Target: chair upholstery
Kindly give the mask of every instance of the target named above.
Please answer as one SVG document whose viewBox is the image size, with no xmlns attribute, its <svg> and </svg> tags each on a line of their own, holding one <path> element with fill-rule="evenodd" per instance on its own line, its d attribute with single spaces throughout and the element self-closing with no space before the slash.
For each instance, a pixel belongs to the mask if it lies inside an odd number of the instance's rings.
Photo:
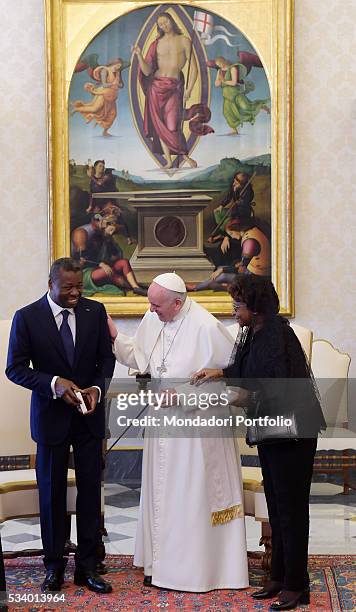
<svg viewBox="0 0 356 612">
<path fill-rule="evenodd" d="M 0 522 L 11 519 L 35 516 L 39 516 L 39 503 L 35 469 L 0 471 Z M 76 487 L 75 484 L 75 472 L 71 469 L 68 473 L 67 506 L 71 514 L 75 512 Z"/>
<path fill-rule="evenodd" d="M 313 332 L 309 329 L 294 323 L 290 323 L 290 327 L 292 328 L 298 339 L 310 363 L 311 360 L 312 348 Z"/>
<path fill-rule="evenodd" d="M 348 375 L 351 359 L 349 355 L 341 352 L 337 349 L 328 341 L 319 339 L 313 342 L 312 355 L 312 359 L 311 363 L 314 376 L 317 381 L 322 398 L 324 418 L 329 426 L 342 426 L 348 422 L 347 403 L 347 383 Z"/>
<path fill-rule="evenodd" d="M 11 321 L 3 319 L 0 323 L 0 390 L 1 402 L 0 415 L 1 419 L 0 440 L 1 456 L 29 455 L 34 456 L 36 449 L 36 445 L 31 438 L 29 417 L 30 405 L 30 391 L 9 381 L 5 375 L 6 359 L 8 342 L 11 325 Z M 34 469 L 26 470 L 12 470 L 0 472 L 0 522 L 11 518 L 15 518 L 39 515 L 38 492 L 36 478 Z M 68 476 L 68 498 L 67 507 L 69 513 L 75 513 L 75 505 L 76 491 L 74 470 L 70 470 Z"/>
</svg>

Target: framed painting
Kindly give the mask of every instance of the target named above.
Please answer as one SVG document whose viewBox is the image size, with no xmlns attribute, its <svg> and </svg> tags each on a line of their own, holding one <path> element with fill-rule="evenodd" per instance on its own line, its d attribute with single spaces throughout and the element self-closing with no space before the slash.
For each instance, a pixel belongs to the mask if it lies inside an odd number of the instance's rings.
<svg viewBox="0 0 356 612">
<path fill-rule="evenodd" d="M 184 278 L 190 295 L 216 315 L 231 315 L 231 301 L 226 288 L 241 273 L 272 278 L 279 293 L 282 313 L 292 316 L 294 308 L 293 284 L 292 85 L 292 0 L 217 0 L 184 2 L 67 0 L 46 1 L 51 260 L 71 255 L 82 264 L 84 279 L 84 295 L 102 301 L 111 315 L 136 317 L 147 310 L 147 288 L 155 275 L 174 270 Z"/>
</svg>

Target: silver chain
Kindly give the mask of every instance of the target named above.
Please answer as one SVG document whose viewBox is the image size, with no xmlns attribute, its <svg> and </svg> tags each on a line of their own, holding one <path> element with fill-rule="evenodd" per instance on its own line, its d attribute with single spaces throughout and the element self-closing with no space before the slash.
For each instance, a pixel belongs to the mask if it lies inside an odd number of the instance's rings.
<svg viewBox="0 0 356 612">
<path fill-rule="evenodd" d="M 166 359 L 171 349 L 175 339 L 190 309 L 190 305 L 189 308 L 179 325 L 168 348 L 166 353 L 164 353 L 164 332 L 166 324 L 165 322 L 162 332 L 162 359 L 160 367 L 158 369 L 159 373 L 161 374 L 167 371 L 165 364 Z"/>
</svg>

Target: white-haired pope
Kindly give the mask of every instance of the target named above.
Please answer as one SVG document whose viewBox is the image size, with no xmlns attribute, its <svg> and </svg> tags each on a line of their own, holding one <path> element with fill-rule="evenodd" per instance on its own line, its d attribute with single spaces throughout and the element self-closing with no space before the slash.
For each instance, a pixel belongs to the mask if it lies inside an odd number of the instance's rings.
<svg viewBox="0 0 356 612">
<path fill-rule="evenodd" d="M 204 592 L 215 589 L 239 589 L 248 587 L 248 573 L 243 503 L 243 494 L 239 463 L 236 455 L 233 436 L 213 436 L 181 437 L 173 436 L 145 436 L 144 441 L 141 498 L 134 559 L 134 566 L 144 567 L 144 584 L 181 591 Z M 169 379 L 189 380 L 198 370 L 205 368 L 225 368 L 229 363 L 234 344 L 232 337 L 223 325 L 200 305 L 188 297 L 183 279 L 174 273 L 165 273 L 155 277 L 148 290 L 149 309 L 144 316 L 133 338 L 117 331 L 113 321 L 109 320 L 110 333 L 114 341 L 113 348 L 117 361 L 141 373 L 150 373 L 152 378 L 160 379 L 163 389 L 165 378 L 169 389 Z"/>
</svg>

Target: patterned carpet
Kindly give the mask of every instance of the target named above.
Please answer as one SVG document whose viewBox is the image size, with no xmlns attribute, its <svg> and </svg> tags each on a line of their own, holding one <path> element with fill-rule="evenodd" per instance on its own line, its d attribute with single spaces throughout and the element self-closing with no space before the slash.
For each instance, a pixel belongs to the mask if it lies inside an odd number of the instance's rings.
<svg viewBox="0 0 356 612">
<path fill-rule="evenodd" d="M 132 557 L 108 555 L 106 561 L 109 571 L 106 577 L 112 583 L 114 591 L 111 595 L 99 596 L 73 584 L 73 559 L 69 561 L 66 574 L 66 581 L 62 592 L 66 600 L 54 605 L 27 604 L 23 602 L 9 605 L 9 610 L 58 610 L 115 611 L 146 612 L 159 609 L 174 610 L 190 610 L 195 612 L 250 611 L 257 610 L 261 611 L 268 610 L 269 603 L 255 602 L 248 596 L 249 592 L 260 585 L 263 575 L 259 558 L 249 558 L 251 588 L 244 591 L 214 591 L 204 594 L 185 593 L 144 587 L 142 583 L 143 576 L 142 571 L 132 566 Z M 310 556 L 311 594 L 311 605 L 300 610 L 327 611 L 356 610 L 355 582 L 356 578 L 356 556 L 347 555 L 325 556 Z M 43 578 L 43 567 L 41 557 L 10 559 L 6 561 L 6 574 L 9 593 L 18 597 L 39 594 L 39 586 Z"/>
</svg>

